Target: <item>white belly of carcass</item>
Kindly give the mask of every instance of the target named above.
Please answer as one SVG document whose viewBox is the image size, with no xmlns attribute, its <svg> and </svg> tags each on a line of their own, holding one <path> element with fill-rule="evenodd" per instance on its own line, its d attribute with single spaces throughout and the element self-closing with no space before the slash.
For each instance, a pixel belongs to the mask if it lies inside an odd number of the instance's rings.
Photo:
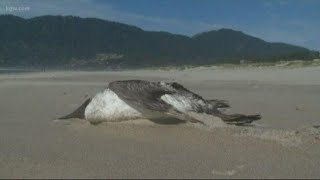
<svg viewBox="0 0 320 180">
<path fill-rule="evenodd" d="M 97 94 L 88 105 L 85 110 L 85 119 L 91 122 L 96 122 L 107 121 L 114 122 L 133 119 L 142 118 L 142 114 L 128 105 L 117 96 L 114 92 L 109 89 L 107 89 L 102 92 Z"/>
</svg>

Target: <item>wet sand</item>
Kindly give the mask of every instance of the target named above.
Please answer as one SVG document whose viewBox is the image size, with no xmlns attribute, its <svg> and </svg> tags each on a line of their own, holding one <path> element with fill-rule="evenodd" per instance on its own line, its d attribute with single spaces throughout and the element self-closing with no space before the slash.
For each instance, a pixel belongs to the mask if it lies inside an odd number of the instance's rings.
<svg viewBox="0 0 320 180">
<path fill-rule="evenodd" d="M 55 72 L 0 75 L 0 178 L 320 178 L 320 154 L 320 108 L 319 94 L 320 90 L 320 67 L 315 67 L 290 69 L 276 68 L 246 68 L 230 69 L 198 68 L 182 71 L 142 71 L 110 72 Z M 113 80 L 142 79 L 153 81 L 163 80 L 168 81 L 174 80 L 206 98 L 228 99 L 232 107 L 230 111 L 252 114 L 260 112 L 263 118 L 253 126 L 245 127 L 227 126 L 219 120 L 205 115 L 197 115 L 205 121 L 207 125 L 193 124 L 174 124 L 168 125 L 158 124 L 145 120 L 117 123 L 105 123 L 98 125 L 91 125 L 85 121 L 76 119 L 61 122 L 54 119 L 70 112 L 77 107 L 87 98 L 102 90 Z"/>
</svg>

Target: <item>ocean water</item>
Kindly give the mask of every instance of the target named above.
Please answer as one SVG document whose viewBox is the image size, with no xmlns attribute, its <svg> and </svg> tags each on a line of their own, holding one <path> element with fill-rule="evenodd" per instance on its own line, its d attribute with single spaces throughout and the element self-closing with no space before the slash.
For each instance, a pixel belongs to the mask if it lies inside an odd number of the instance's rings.
<svg viewBox="0 0 320 180">
<path fill-rule="evenodd" d="M 8 74 L 21 73 L 36 72 L 34 70 L 30 70 L 18 69 L 0 69 L 0 74 Z"/>
</svg>

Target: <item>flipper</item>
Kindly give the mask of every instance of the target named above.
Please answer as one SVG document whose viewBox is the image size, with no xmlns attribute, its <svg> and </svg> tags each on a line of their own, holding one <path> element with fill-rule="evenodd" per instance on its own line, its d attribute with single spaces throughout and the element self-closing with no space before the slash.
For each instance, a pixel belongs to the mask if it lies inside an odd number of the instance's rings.
<svg viewBox="0 0 320 180">
<path fill-rule="evenodd" d="M 86 108 L 91 101 L 91 98 L 88 99 L 78 108 L 73 112 L 65 116 L 58 118 L 59 119 L 66 119 L 75 118 L 84 119 L 85 117 L 84 113 Z"/>
</svg>

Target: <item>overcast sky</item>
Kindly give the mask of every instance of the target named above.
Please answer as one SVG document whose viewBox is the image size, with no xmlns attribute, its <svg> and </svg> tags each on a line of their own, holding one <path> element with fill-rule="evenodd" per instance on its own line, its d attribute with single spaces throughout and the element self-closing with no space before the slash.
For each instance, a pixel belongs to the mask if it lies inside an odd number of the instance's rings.
<svg viewBox="0 0 320 180">
<path fill-rule="evenodd" d="M 95 17 L 124 23 L 138 26 L 146 30 L 165 31 L 187 35 L 191 36 L 200 32 L 222 28 L 230 28 L 243 31 L 248 34 L 256 36 L 268 41 L 284 42 L 303 46 L 315 50 L 320 50 L 320 0 L 0 0 L 0 14 L 12 14 L 28 18 L 43 15 L 74 15 L 84 17 Z M 13 10 L 11 7 L 20 8 Z"/>
</svg>

